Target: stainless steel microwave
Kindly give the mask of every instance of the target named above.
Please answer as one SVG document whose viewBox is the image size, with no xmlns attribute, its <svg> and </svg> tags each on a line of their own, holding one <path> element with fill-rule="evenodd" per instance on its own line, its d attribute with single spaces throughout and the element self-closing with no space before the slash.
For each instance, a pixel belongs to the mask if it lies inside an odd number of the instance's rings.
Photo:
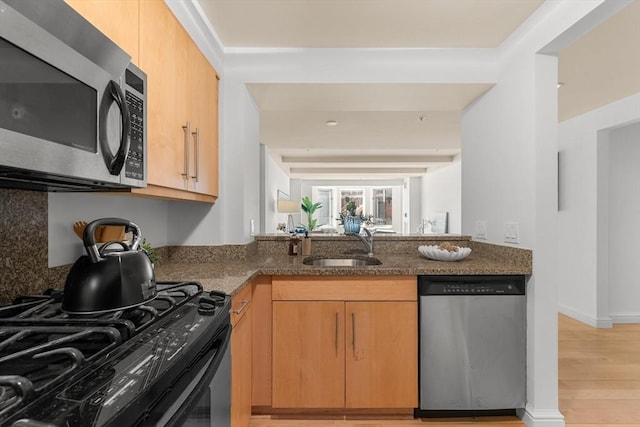
<svg viewBox="0 0 640 427">
<path fill-rule="evenodd" d="M 89 191 L 146 187 L 146 115 L 146 74 L 130 62 L 130 56 L 89 23 L 62 0 L 0 0 L 0 186 L 45 191 Z"/>
</svg>

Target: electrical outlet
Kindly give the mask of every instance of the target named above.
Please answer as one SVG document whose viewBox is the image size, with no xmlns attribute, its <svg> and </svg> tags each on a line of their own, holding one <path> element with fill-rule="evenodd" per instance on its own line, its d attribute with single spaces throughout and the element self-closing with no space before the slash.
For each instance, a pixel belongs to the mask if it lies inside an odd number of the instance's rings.
<svg viewBox="0 0 640 427">
<path fill-rule="evenodd" d="M 487 240 L 487 222 L 485 221 L 476 221 L 476 230 L 475 237 L 478 239 Z"/>
<path fill-rule="evenodd" d="M 519 223 L 515 222 L 510 223 L 504 223 L 504 243 L 519 244 Z"/>
</svg>

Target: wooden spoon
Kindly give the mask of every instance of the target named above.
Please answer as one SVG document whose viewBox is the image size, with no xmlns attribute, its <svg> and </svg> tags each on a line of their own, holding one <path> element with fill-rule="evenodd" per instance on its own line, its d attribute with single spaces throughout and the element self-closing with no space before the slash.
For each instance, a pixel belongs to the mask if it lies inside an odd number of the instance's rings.
<svg viewBox="0 0 640 427">
<path fill-rule="evenodd" d="M 96 231 L 96 234 L 100 236 L 99 238 L 99 242 L 123 241 L 125 237 L 125 226 L 104 226 L 98 228 L 102 228 L 101 232 Z"/>
<path fill-rule="evenodd" d="M 122 226 L 98 226 L 94 232 L 94 236 L 97 243 L 102 243 L 112 241 L 120 241 L 124 240 L 125 234 L 125 228 Z M 83 238 L 84 231 L 88 223 L 84 221 L 78 221 L 73 224 L 73 229 L 77 236 L 82 240 Z"/>
<path fill-rule="evenodd" d="M 73 224 L 73 229 L 77 236 L 82 240 L 83 238 L 84 229 L 86 228 L 87 224 L 85 221 L 78 221 Z"/>
</svg>

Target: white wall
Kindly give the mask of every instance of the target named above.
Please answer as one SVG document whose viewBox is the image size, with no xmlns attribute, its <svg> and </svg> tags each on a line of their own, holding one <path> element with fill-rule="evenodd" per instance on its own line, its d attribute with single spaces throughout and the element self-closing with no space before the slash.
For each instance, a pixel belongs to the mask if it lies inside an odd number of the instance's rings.
<svg viewBox="0 0 640 427">
<path fill-rule="evenodd" d="M 620 128 L 611 130 L 609 136 L 609 216 L 609 248 L 608 289 L 609 315 L 614 323 L 631 322 L 640 323 L 640 253 L 640 219 L 640 122 Z"/>
<path fill-rule="evenodd" d="M 410 177 L 409 182 L 409 233 L 416 233 L 419 225 L 420 225 L 423 217 L 422 202 L 422 177 Z"/>
<path fill-rule="evenodd" d="M 533 248 L 533 219 L 535 179 L 534 168 L 534 73 L 533 55 L 507 68 L 498 84 L 465 111 L 462 120 L 462 210 L 464 214 L 462 220 L 462 232 L 474 235 L 476 221 L 487 221 L 487 241 L 497 243 L 503 243 L 503 231 L 505 222 L 520 222 L 520 247 Z"/>
<path fill-rule="evenodd" d="M 264 173 L 265 175 L 263 184 L 265 189 L 264 202 L 263 207 L 264 227 L 259 231 L 265 233 L 274 233 L 278 223 L 287 223 L 288 215 L 277 212 L 277 196 L 278 190 L 283 191 L 291 197 L 290 190 L 290 178 L 266 147 L 262 145 L 264 152 Z M 293 215 L 294 221 L 294 225 L 300 223 L 300 214 Z"/>
<path fill-rule="evenodd" d="M 48 262 L 49 267 L 71 264 L 80 256 L 84 254 L 83 245 L 73 231 L 72 224 L 77 221 L 84 221 L 89 222 L 99 218 L 114 217 L 126 219 L 135 223 L 140 227 L 144 238 L 153 246 L 161 247 L 167 244 L 167 234 L 168 210 L 166 201 L 111 194 L 48 193 L 48 248 L 49 253 Z"/>
<path fill-rule="evenodd" d="M 558 301 L 561 312 L 593 326 L 607 327 L 611 325 L 608 296 L 609 266 L 609 218 L 609 165 L 610 129 L 624 125 L 640 119 L 640 94 L 636 94 L 563 122 L 559 126 L 560 176 L 560 209 L 558 213 L 558 247 L 563 256 L 558 271 L 559 288 Z"/>
<path fill-rule="evenodd" d="M 449 233 L 459 234 L 462 232 L 461 195 L 462 190 L 461 181 L 461 173 L 462 169 L 459 157 L 454 163 L 427 173 L 422 178 L 422 193 L 421 197 L 422 207 L 422 219 L 427 220 L 433 218 L 435 213 L 442 212 L 448 212 Z"/>
</svg>

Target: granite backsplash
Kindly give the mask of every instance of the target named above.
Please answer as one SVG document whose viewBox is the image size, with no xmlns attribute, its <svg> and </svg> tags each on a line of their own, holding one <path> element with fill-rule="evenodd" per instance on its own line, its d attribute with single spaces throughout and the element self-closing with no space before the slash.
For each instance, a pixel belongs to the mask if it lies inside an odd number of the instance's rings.
<svg viewBox="0 0 640 427">
<path fill-rule="evenodd" d="M 18 295 L 39 294 L 49 288 L 63 288 L 71 264 L 48 268 L 48 193 L 41 192 L 0 188 L 0 305 L 10 303 Z M 160 256 L 161 262 L 197 262 L 244 258 L 255 254 L 258 245 L 253 242 L 245 245 L 203 246 L 177 246 L 156 248 Z"/>
<path fill-rule="evenodd" d="M 17 295 L 28 293 L 41 292 L 49 287 L 48 250 L 48 196 L 46 192 L 41 192 L 7 189 L 0 189 L 0 303 L 8 303 Z"/>
<path fill-rule="evenodd" d="M 48 268 L 48 196 L 46 192 L 38 192 L 0 188 L 0 304 L 10 303 L 16 296 L 28 294 L 39 294 L 49 288 L 62 288 L 71 265 Z M 188 264 L 244 259 L 259 254 L 285 254 L 288 239 L 287 235 L 259 235 L 249 244 L 213 246 L 173 246 L 156 248 L 161 258 L 160 264 L 165 262 Z M 440 240 L 454 241 L 461 246 L 469 246 L 477 253 L 489 258 L 499 259 L 503 262 L 531 265 L 532 255 L 530 250 L 486 243 L 469 240 L 469 236 L 444 235 L 440 236 L 411 235 L 407 236 L 381 236 L 376 236 L 375 253 L 393 254 L 414 253 L 419 245 Z M 313 255 L 322 255 L 364 248 L 357 239 L 344 236 L 323 236 L 312 239 Z"/>
</svg>

